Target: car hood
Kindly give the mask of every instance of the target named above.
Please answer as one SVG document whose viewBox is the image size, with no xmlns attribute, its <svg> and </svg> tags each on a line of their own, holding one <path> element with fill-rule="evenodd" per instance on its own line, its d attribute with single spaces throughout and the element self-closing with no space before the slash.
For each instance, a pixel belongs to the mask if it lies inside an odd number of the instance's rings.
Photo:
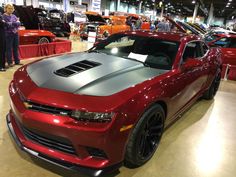
<svg viewBox="0 0 236 177">
<path fill-rule="evenodd" d="M 39 87 L 63 91 L 75 94 L 97 96 L 108 96 L 116 93 L 121 91 L 152 78 L 167 72 L 167 70 L 163 70 L 147 67 L 139 62 L 100 53 L 89 53 L 86 52 L 82 53 L 77 53 L 54 57 L 49 59 L 45 59 L 34 63 L 27 66 L 27 72 L 32 81 Z M 79 65 L 78 64 L 85 61 L 96 63 L 96 66 L 90 68 L 86 70 L 80 72 L 76 72 L 68 76 L 63 75 L 58 71 L 62 71 L 66 68 L 70 67 L 75 64 Z"/>
<path fill-rule="evenodd" d="M 87 16 L 88 20 L 88 22 L 99 22 L 106 23 L 106 22 L 102 16 L 98 14 L 86 13 L 85 15 Z"/>
<path fill-rule="evenodd" d="M 14 5 L 14 7 L 16 11 L 17 16 L 19 16 L 21 22 L 22 22 L 26 29 L 38 29 L 39 27 L 38 23 L 39 24 L 40 23 L 39 20 L 38 16 L 37 16 L 33 7 L 34 6 L 26 6 Z"/>
<path fill-rule="evenodd" d="M 166 16 L 163 17 L 167 20 L 181 32 L 184 33 L 186 33 L 186 30 L 176 22 L 172 19 Z"/>
</svg>

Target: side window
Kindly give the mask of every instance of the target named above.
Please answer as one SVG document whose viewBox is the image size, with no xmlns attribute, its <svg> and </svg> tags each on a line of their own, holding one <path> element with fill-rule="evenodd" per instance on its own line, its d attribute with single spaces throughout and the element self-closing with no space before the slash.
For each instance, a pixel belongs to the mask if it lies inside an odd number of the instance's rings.
<svg viewBox="0 0 236 177">
<path fill-rule="evenodd" d="M 183 56 L 183 62 L 184 62 L 189 58 L 199 58 L 203 56 L 204 55 L 200 45 L 200 42 L 190 42 L 192 43 L 188 43 L 186 46 Z"/>
<path fill-rule="evenodd" d="M 230 42 L 229 38 L 223 37 L 225 38 L 222 38 L 218 40 L 214 43 L 214 45 L 224 47 L 228 47 Z"/>
</svg>

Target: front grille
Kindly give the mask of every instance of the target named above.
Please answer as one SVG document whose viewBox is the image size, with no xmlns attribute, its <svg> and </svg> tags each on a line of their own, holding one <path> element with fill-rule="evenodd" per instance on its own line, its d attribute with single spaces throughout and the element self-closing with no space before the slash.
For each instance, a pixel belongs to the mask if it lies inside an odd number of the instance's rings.
<svg viewBox="0 0 236 177">
<path fill-rule="evenodd" d="M 76 153 L 74 148 L 71 143 L 70 145 L 68 142 L 68 140 L 64 140 L 60 142 L 58 141 L 59 139 L 63 139 L 60 137 L 57 138 L 58 140 L 53 140 L 55 139 L 48 138 L 45 136 L 39 135 L 39 134 L 28 129 L 22 126 L 21 127 L 21 128 L 23 132 L 27 139 L 28 139 L 41 145 L 57 150 L 67 153 L 76 155 Z M 67 141 L 67 143 L 64 142 Z"/>
<path fill-rule="evenodd" d="M 26 107 L 31 110 L 42 112 L 53 114 L 57 115 L 70 116 L 72 111 L 70 110 L 65 109 L 61 108 L 58 108 L 50 106 L 40 104 L 28 101 L 24 102 Z"/>
<path fill-rule="evenodd" d="M 68 77 L 70 76 L 81 72 L 95 67 L 101 65 L 101 63 L 99 63 L 92 61 L 87 60 L 83 60 L 83 61 L 78 62 L 65 67 L 55 71 L 54 73 L 57 75 L 64 77 Z"/>
</svg>

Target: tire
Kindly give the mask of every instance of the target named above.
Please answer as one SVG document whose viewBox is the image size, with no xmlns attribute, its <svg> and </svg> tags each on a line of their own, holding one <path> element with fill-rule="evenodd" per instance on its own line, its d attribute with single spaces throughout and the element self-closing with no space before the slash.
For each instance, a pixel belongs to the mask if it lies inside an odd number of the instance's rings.
<svg viewBox="0 0 236 177">
<path fill-rule="evenodd" d="M 203 98 L 207 100 L 212 100 L 216 94 L 218 90 L 220 84 L 221 78 L 221 73 L 220 71 L 214 79 L 211 85 L 208 90 L 204 93 Z"/>
<path fill-rule="evenodd" d="M 40 37 L 38 41 L 38 44 L 45 44 L 50 43 L 50 40 L 46 37 Z"/>
<path fill-rule="evenodd" d="M 136 125 L 131 134 L 128 143 L 126 147 L 126 151 L 124 161 L 126 166 L 132 168 L 138 167 L 144 164 L 145 163 L 152 157 L 156 150 L 160 142 L 163 132 L 164 128 L 165 114 L 164 109 L 158 104 L 154 104 L 156 105 L 151 106 L 142 116 Z"/>
</svg>

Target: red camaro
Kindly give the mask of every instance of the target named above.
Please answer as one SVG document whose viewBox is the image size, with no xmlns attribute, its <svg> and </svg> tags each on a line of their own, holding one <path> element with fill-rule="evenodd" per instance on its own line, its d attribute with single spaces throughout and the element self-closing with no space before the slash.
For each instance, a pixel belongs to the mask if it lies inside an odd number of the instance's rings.
<svg viewBox="0 0 236 177">
<path fill-rule="evenodd" d="M 218 34 L 214 35 L 214 37 L 216 39 L 210 42 L 209 43 L 210 46 L 217 46 L 221 47 L 222 55 L 222 60 L 223 64 L 227 64 L 236 65 L 236 35 L 232 34 Z"/>
<path fill-rule="evenodd" d="M 197 36 L 184 34 L 140 32 L 126 32 L 112 35 L 86 52 L 69 54 L 45 59 L 21 67 L 15 74 L 13 80 L 10 84 L 9 89 L 11 101 L 11 109 L 7 117 L 7 124 L 15 141 L 23 150 L 36 157 L 61 166 L 94 176 L 98 176 L 118 168 L 123 161 L 127 166 L 140 167 L 153 156 L 160 142 L 164 128 L 168 126 L 182 113 L 200 97 L 212 99 L 216 93 L 220 84 L 221 66 L 221 54 L 219 48 L 210 48 Z"/>
</svg>

